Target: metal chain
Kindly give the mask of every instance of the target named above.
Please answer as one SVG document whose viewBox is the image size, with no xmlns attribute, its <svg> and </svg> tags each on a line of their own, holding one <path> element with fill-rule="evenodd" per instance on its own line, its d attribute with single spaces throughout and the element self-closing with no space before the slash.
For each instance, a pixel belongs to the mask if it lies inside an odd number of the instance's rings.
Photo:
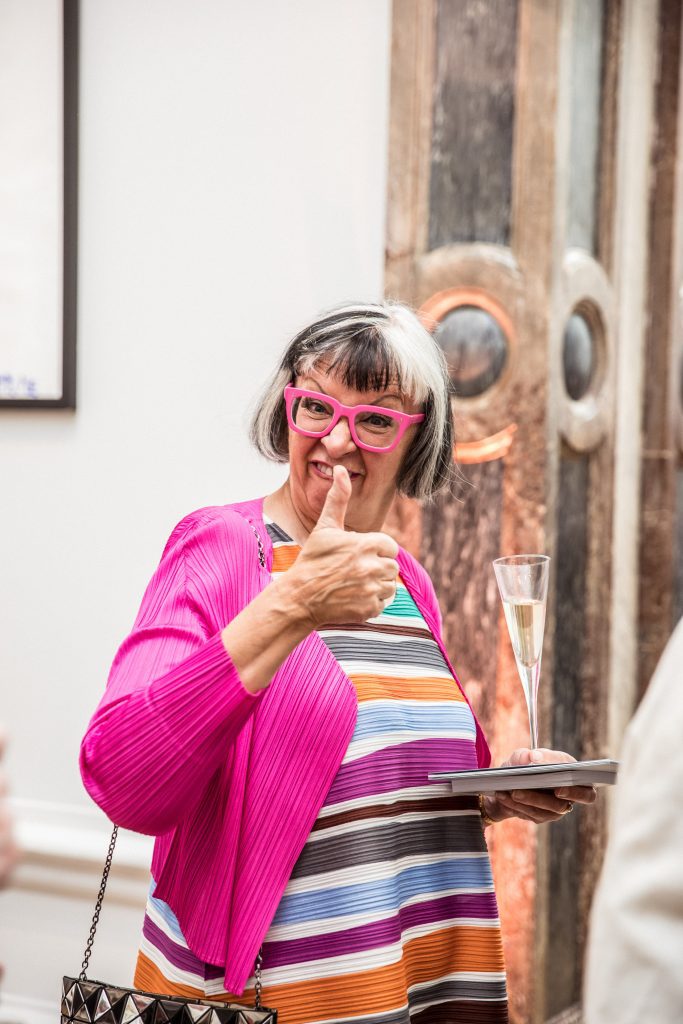
<svg viewBox="0 0 683 1024">
<path fill-rule="evenodd" d="M 250 522 L 249 526 L 250 525 L 256 537 L 258 545 L 259 556 L 259 560 L 262 567 L 265 568 L 266 564 L 265 552 L 261 538 L 259 533 L 255 527 Z"/>
<path fill-rule="evenodd" d="M 261 1010 L 262 979 L 262 946 L 258 952 L 255 963 L 255 1010 Z"/>
<path fill-rule="evenodd" d="M 118 826 L 115 826 L 112 833 L 94 913 L 78 980 L 83 981 L 87 980 L 86 974 L 88 967 L 104 897 L 118 833 Z M 260 948 L 255 963 L 255 1009 L 261 1009 L 262 977 L 262 948 Z M 259 554 L 259 560 L 262 567 L 266 566 L 265 552 L 261 538 L 256 528 L 252 525 L 252 529 L 257 539 Z"/>
<path fill-rule="evenodd" d="M 262 952 L 262 947 L 260 947 L 255 962 L 255 1010 L 261 1010 L 262 981 L 262 963 L 263 959 Z M 250 524 L 258 542 L 259 559 L 261 566 L 265 569 L 266 563 L 265 552 L 260 534 L 251 522 Z"/>
<path fill-rule="evenodd" d="M 115 845 L 118 833 L 118 826 L 114 826 L 107 855 L 104 869 L 91 926 L 79 977 L 78 981 L 87 981 L 86 974 L 88 966 L 97 927 L 110 869 Z"/>
</svg>

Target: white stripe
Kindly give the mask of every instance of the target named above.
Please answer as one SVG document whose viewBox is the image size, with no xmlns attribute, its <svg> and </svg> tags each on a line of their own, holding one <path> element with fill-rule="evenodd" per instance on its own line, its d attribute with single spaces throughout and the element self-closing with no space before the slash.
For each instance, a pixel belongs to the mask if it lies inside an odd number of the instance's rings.
<svg viewBox="0 0 683 1024">
<path fill-rule="evenodd" d="M 423 854 L 407 856 L 389 861 L 380 861 L 363 865 L 362 884 L 391 879 L 397 876 L 400 872 L 413 867 L 427 868 L 434 864 L 457 860 L 488 860 L 488 852 L 471 852 L 455 853 L 447 852 L 427 857 Z M 286 896 L 310 892 L 318 892 L 359 882 L 359 870 L 357 864 L 350 867 L 290 880 L 285 891 Z"/>
<path fill-rule="evenodd" d="M 413 636 L 400 634 L 386 633 L 377 630 L 369 631 L 361 629 L 346 630 L 320 629 L 319 633 L 322 638 L 358 640 L 367 642 L 374 641 L 393 646 L 407 643 L 416 644 L 428 649 L 438 649 L 434 640 L 430 637 Z"/>
<path fill-rule="evenodd" d="M 430 981 L 414 984 L 408 987 L 410 992 L 415 992 L 432 987 L 435 983 L 446 983 L 450 981 L 457 981 L 489 983 L 498 983 L 505 980 L 506 977 L 505 972 L 489 972 L 483 971 L 479 972 L 465 971 L 460 972 L 454 972 L 442 976 L 435 981 Z"/>
<path fill-rule="evenodd" d="M 364 1013 L 362 1017 L 362 1024 L 369 1024 L 374 1020 L 379 1020 L 389 1014 L 396 1014 L 408 1010 L 408 1003 L 404 1003 L 399 1006 L 393 1006 L 373 1014 Z M 358 1015 L 350 1017 L 336 1017 L 332 1018 L 328 1017 L 310 1022 L 310 1024 L 343 1024 L 343 1022 L 358 1022 Z"/>
<path fill-rule="evenodd" d="M 170 925 L 155 906 L 152 900 L 148 900 L 146 908 L 146 916 L 172 941 L 177 945 L 189 949 L 184 938 L 179 938 L 179 931 L 172 930 Z"/>
<path fill-rule="evenodd" d="M 461 715 L 469 715 L 469 709 L 465 701 L 460 697 L 443 696 L 432 699 L 417 699 L 402 697 L 381 697 L 373 698 L 363 701 L 359 708 L 359 717 L 372 717 L 376 709 L 382 711 L 392 711 L 398 708 L 399 712 L 403 708 L 440 712 L 451 714 L 456 711 Z"/>
<path fill-rule="evenodd" d="M 204 992 L 204 979 L 201 975 L 181 970 L 167 960 L 161 951 L 143 936 L 140 946 L 140 950 L 149 960 L 153 962 L 167 980 L 180 984 L 190 986 Z"/>
<path fill-rule="evenodd" d="M 480 813 L 478 809 L 471 809 L 453 810 L 449 809 L 436 811 L 406 811 L 393 816 L 367 818 L 341 823 L 337 825 L 313 831 L 309 836 L 306 845 L 312 845 L 321 840 L 387 826 L 393 823 L 407 823 L 468 816 L 480 818 Z"/>
<path fill-rule="evenodd" d="M 452 682 L 456 692 L 457 688 L 452 675 L 445 664 L 443 668 L 435 666 L 424 666 L 413 664 L 396 664 L 377 661 L 352 659 L 340 657 L 336 660 L 348 676 L 372 675 L 382 679 L 413 679 L 417 681 L 427 678 L 443 679 Z"/>
<path fill-rule="evenodd" d="M 425 798 L 448 797 L 453 797 L 451 785 L 447 783 L 435 783 L 420 787 L 410 787 L 381 794 L 371 794 L 345 801 L 324 805 L 320 810 L 318 815 L 319 819 L 345 812 L 374 805 L 382 805 L 389 806 L 401 801 L 418 801 Z"/>
</svg>

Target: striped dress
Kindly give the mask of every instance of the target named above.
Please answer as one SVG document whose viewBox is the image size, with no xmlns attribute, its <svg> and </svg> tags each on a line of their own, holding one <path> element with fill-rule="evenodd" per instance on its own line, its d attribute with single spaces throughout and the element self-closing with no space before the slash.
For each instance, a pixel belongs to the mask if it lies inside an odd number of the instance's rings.
<svg viewBox="0 0 683 1024">
<path fill-rule="evenodd" d="M 476 768 L 474 719 L 410 593 L 399 578 L 395 599 L 380 616 L 360 625 L 333 625 L 319 632 L 356 688 L 359 707 L 354 735 L 323 807 L 295 866 L 263 945 L 263 1003 L 278 1010 L 280 1024 L 352 1021 L 357 1024 L 500 1024 L 508 1020 L 501 935 L 491 869 L 476 798 L 454 796 L 447 786 L 427 782 L 430 771 Z M 192 997 L 227 999 L 220 966 L 203 963 L 190 951 L 171 908 L 156 898 L 151 882 L 135 976 L 136 987 Z M 288 570 L 301 549 L 275 524 L 265 520 L 273 545 L 273 577 Z M 239 1002 L 253 999 L 253 977 Z"/>
</svg>

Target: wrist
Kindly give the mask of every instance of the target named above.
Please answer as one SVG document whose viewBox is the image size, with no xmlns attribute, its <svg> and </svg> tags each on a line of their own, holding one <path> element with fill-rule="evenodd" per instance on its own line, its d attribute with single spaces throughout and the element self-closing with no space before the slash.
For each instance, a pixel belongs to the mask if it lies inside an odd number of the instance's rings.
<svg viewBox="0 0 683 1024">
<path fill-rule="evenodd" d="M 480 814 L 484 828 L 489 826 L 495 824 L 495 819 L 491 816 L 489 804 L 487 803 L 487 799 L 484 794 L 479 794 L 478 797 Z"/>
<path fill-rule="evenodd" d="M 263 593 L 268 601 L 272 610 L 288 628 L 299 635 L 299 641 L 303 639 L 316 628 L 316 624 L 305 602 L 301 597 L 302 588 L 297 583 L 295 574 L 291 568 L 286 574 L 273 581 Z"/>
</svg>

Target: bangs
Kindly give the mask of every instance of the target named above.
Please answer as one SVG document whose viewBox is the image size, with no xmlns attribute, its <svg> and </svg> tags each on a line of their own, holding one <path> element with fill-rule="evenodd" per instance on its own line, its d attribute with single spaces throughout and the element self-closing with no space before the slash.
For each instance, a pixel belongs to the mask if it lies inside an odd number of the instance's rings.
<svg viewBox="0 0 683 1024">
<path fill-rule="evenodd" d="M 336 337 L 318 344 L 315 350 L 305 354 L 299 361 L 296 370 L 300 373 L 322 367 L 345 385 L 358 391 L 382 391 L 395 384 L 402 393 L 404 389 L 403 375 L 393 352 L 380 331 L 371 326 L 357 331 L 343 339 Z"/>
</svg>

